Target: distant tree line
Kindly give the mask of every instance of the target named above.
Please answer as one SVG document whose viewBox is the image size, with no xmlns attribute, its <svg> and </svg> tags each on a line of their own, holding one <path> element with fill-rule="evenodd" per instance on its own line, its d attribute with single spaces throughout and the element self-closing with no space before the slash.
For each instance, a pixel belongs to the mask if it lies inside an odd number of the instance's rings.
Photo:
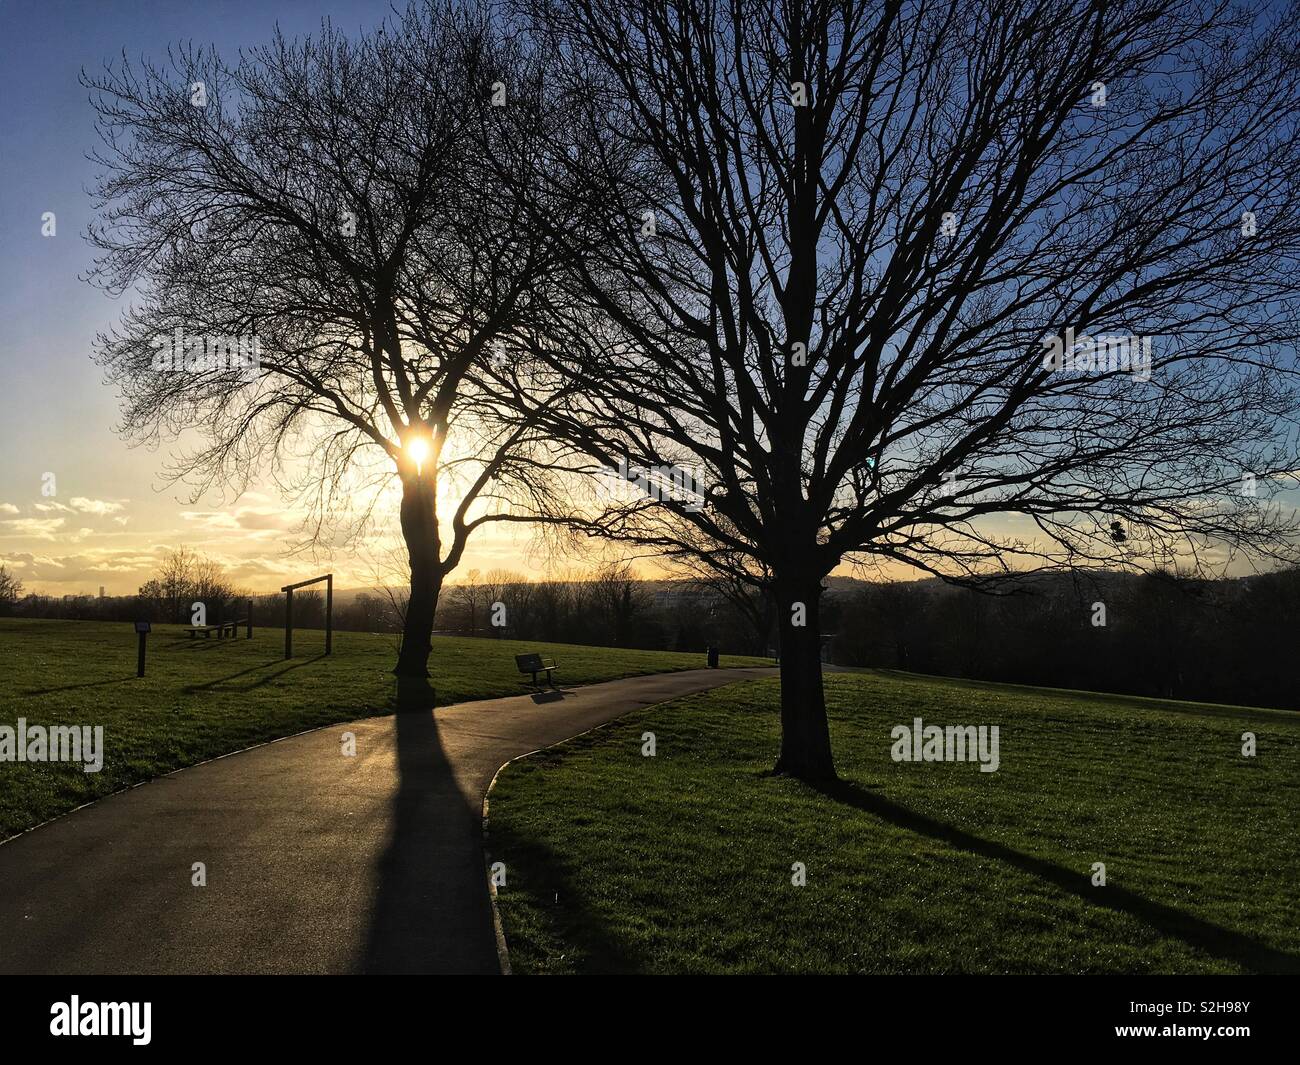
<svg viewBox="0 0 1300 1065">
<path fill-rule="evenodd" d="M 442 598 L 436 618 L 437 634 L 699 652 L 713 644 L 730 653 L 765 654 L 776 639 L 769 626 L 756 633 L 752 618 L 708 581 L 681 581 L 659 586 L 636 579 L 629 566 L 611 565 L 590 575 L 575 573 L 536 581 L 508 570 L 471 571 Z M 282 628 L 285 622 L 285 595 L 278 593 L 253 595 L 237 586 L 218 562 L 183 547 L 165 555 L 159 567 L 134 596 L 21 596 L 21 582 L 0 570 L 0 591 L 12 589 L 7 597 L 0 595 L 0 611 L 27 617 L 115 621 L 150 620 L 159 623 L 191 624 L 194 603 L 203 602 L 208 624 L 245 616 L 250 599 L 255 627 Z M 404 591 L 381 590 L 334 596 L 332 624 L 336 631 L 401 632 L 407 603 Z M 325 596 L 316 587 L 294 594 L 294 628 L 319 629 L 325 625 Z"/>
<path fill-rule="evenodd" d="M 460 582 L 448 588 L 437 614 L 438 630 L 460 635 L 700 652 L 715 644 L 737 653 L 764 653 L 767 641 L 756 639 L 743 616 L 712 588 L 693 582 L 674 582 L 666 587 L 635 579 L 629 566 L 611 565 L 590 576 L 572 575 L 533 581 L 511 571 L 468 572 Z"/>
<path fill-rule="evenodd" d="M 204 604 L 209 624 L 235 616 L 235 599 L 247 596 L 236 588 L 220 563 L 182 546 L 167 553 L 157 574 L 141 586 L 136 602 L 144 616 L 153 621 L 182 624 L 192 623 L 194 603 Z"/>
<path fill-rule="evenodd" d="M 839 582 L 824 597 L 824 655 L 836 664 L 898 669 L 936 675 L 1157 697 L 1300 709 L 1292 664 L 1300 606 L 1300 568 L 1238 579 L 1207 580 L 1164 571 L 1142 575 L 1083 573 L 1035 577 L 994 595 L 933 580 L 913 582 Z M 592 574 L 574 573 L 534 581 L 510 570 L 470 571 L 442 597 L 436 617 L 437 634 L 704 653 L 709 645 L 731 654 L 767 655 L 778 643 L 771 604 L 741 584 L 703 578 L 665 582 L 641 581 L 624 565 L 609 565 Z M 204 601 L 209 621 L 242 617 L 251 597 L 255 627 L 283 628 L 286 596 L 277 593 L 252 596 L 236 587 L 218 563 L 183 548 L 169 554 L 135 597 L 22 596 L 22 582 L 0 566 L 0 616 L 190 623 L 192 603 Z M 382 590 L 335 596 L 333 626 L 337 631 L 402 632 L 405 602 L 399 593 Z M 322 592 L 312 587 L 294 594 L 295 628 L 323 628 L 325 603 Z"/>
<path fill-rule="evenodd" d="M 1231 580 L 1198 579 L 1164 571 L 1138 576 L 1109 573 L 1041 578 L 1009 595 L 989 595 L 932 581 L 865 585 L 836 601 L 831 659 L 842 665 L 885 667 L 958 677 L 1169 698 L 1300 709 L 1300 689 L 1295 680 L 1296 619 L 1300 618 L 1300 569 Z"/>
</svg>

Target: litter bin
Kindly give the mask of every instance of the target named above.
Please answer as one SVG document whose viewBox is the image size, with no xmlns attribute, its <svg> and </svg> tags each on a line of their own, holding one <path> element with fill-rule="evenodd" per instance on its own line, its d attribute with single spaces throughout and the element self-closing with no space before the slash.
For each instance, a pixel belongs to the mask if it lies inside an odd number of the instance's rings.
<svg viewBox="0 0 1300 1065">
<path fill-rule="evenodd" d="M 719 662 L 719 652 L 717 647 L 711 646 L 706 648 L 707 660 L 707 664 L 708 668 L 717 669 Z"/>
</svg>

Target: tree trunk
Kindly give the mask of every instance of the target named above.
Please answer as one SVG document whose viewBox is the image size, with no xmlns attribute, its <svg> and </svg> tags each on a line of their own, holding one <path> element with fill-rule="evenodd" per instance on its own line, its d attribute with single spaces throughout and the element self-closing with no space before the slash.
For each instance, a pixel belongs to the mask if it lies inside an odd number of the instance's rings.
<svg viewBox="0 0 1300 1065">
<path fill-rule="evenodd" d="M 833 781 L 836 777 L 830 743 L 823 688 L 821 662 L 821 636 L 819 618 L 820 580 L 815 580 L 778 586 L 776 596 L 779 613 L 782 742 L 775 770 L 811 782 Z"/>
<path fill-rule="evenodd" d="M 410 591 L 405 618 L 401 648 L 394 673 L 402 677 L 427 678 L 433 626 L 441 586 L 440 555 L 437 525 L 433 471 L 427 469 L 423 475 L 411 470 L 403 475 L 403 496 L 400 511 L 401 526 L 410 562 Z"/>
</svg>

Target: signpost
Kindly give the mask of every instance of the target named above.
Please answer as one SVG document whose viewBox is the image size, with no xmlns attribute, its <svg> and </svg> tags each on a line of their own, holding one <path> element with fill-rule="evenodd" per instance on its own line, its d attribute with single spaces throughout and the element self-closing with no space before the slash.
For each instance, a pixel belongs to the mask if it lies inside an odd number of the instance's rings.
<svg viewBox="0 0 1300 1065">
<path fill-rule="evenodd" d="M 151 623 L 147 621 L 135 621 L 134 626 L 138 639 L 137 677 L 141 678 L 145 677 L 146 647 L 146 638 L 151 629 Z"/>
</svg>

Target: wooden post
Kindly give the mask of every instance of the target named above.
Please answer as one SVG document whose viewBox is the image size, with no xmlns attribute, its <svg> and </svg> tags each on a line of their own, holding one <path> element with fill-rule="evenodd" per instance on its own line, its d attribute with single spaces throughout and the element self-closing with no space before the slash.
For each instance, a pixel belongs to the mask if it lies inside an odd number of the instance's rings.
<svg viewBox="0 0 1300 1065">
<path fill-rule="evenodd" d="M 285 651 L 284 656 L 286 660 L 292 657 L 292 602 L 293 590 L 289 589 L 286 594 L 285 645 Z"/>
<path fill-rule="evenodd" d="M 247 627 L 246 638 L 251 640 L 253 635 L 252 618 L 252 613 L 253 601 L 250 597 L 247 602 L 247 608 L 246 617 Z"/>
<path fill-rule="evenodd" d="M 281 591 L 286 594 L 285 637 L 285 659 L 292 657 L 292 629 L 293 625 L 292 596 L 295 589 L 317 584 L 321 581 L 327 581 L 325 636 L 325 654 L 332 653 L 332 585 L 333 577 L 331 573 L 282 587 Z M 251 616 L 251 600 L 250 602 L 250 618 Z"/>
<path fill-rule="evenodd" d="M 332 573 L 327 578 L 327 591 L 325 609 L 326 613 L 325 624 L 325 654 L 329 656 L 332 652 Z"/>
</svg>

